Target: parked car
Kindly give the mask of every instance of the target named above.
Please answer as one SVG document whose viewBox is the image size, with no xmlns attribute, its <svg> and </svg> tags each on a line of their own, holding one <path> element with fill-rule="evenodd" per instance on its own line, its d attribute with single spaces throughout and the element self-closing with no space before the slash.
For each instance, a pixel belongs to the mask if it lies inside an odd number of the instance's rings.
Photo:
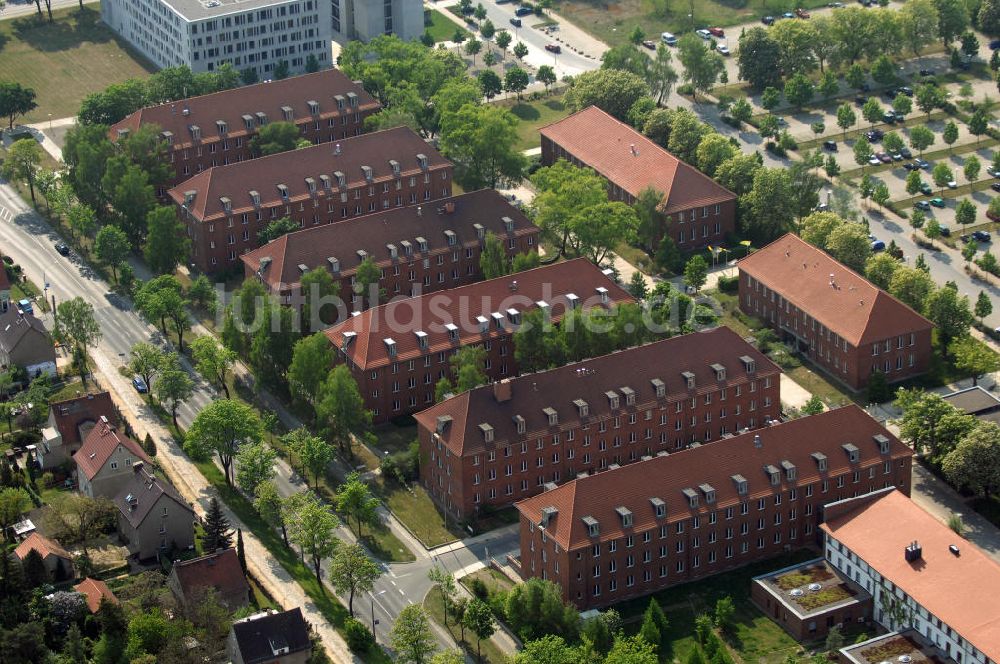
<svg viewBox="0 0 1000 664">
<path fill-rule="evenodd" d="M 918 210 L 929 211 L 930 207 L 929 201 L 925 200 L 921 200 L 916 203 L 915 206 Z"/>
<path fill-rule="evenodd" d="M 798 8 L 794 11 L 796 16 L 802 19 L 810 19 L 810 13 L 806 10 L 802 8 Z"/>
<path fill-rule="evenodd" d="M 58 253 L 63 256 L 69 256 L 70 252 L 69 246 L 62 242 L 58 242 L 55 244 L 55 248 Z"/>
<path fill-rule="evenodd" d="M 875 154 L 875 155 L 878 160 L 882 163 L 892 163 L 892 158 L 888 153 L 884 152 L 879 152 Z"/>
<path fill-rule="evenodd" d="M 838 151 L 837 143 L 833 140 L 827 140 L 823 142 L 823 149 L 830 151 Z"/>
<path fill-rule="evenodd" d="M 930 170 L 930 163 L 925 160 L 921 158 L 919 158 L 914 161 L 920 169 L 926 170 Z"/>
<path fill-rule="evenodd" d="M 787 19 L 791 19 L 795 18 L 795 14 L 791 12 L 786 12 L 782 14 L 782 18 Z"/>
<path fill-rule="evenodd" d="M 643 40 L 642 45 L 646 48 L 652 50 L 656 50 L 656 43 L 650 40 Z"/>
<path fill-rule="evenodd" d="M 678 40 L 676 36 L 669 32 L 663 32 L 661 35 L 661 41 L 669 46 L 676 46 Z"/>
<path fill-rule="evenodd" d="M 884 136 L 884 132 L 877 129 L 866 132 L 865 136 L 869 142 L 876 142 L 881 140 Z"/>
<path fill-rule="evenodd" d="M 515 27 L 518 28 L 522 27 L 522 20 L 519 18 L 511 18 L 510 20 L 510 24 Z"/>
<path fill-rule="evenodd" d="M 719 54 L 727 57 L 731 55 L 731 53 L 727 45 L 723 44 L 718 44 L 716 48 Z"/>
<path fill-rule="evenodd" d="M 521 17 L 533 14 L 534 10 L 531 8 L 522 6 L 515 9 L 515 16 Z"/>
<path fill-rule="evenodd" d="M 989 232 L 983 231 L 975 231 L 971 234 L 973 239 L 979 242 L 987 243 L 991 241 L 991 236 Z"/>
<path fill-rule="evenodd" d="M 924 68 L 919 70 L 920 77 L 921 76 L 933 76 L 936 72 L 932 69 L 928 68 Z"/>
<path fill-rule="evenodd" d="M 831 2 L 826 4 L 826 7 L 831 8 L 843 8 L 844 4 L 841 2 Z"/>
<path fill-rule="evenodd" d="M 699 29 L 695 31 L 698 36 L 705 40 L 709 40 L 712 36 L 711 32 L 707 29 Z"/>
<path fill-rule="evenodd" d="M 872 252 L 877 253 L 885 250 L 886 246 L 885 242 L 877 239 L 871 242 L 871 248 Z"/>
<path fill-rule="evenodd" d="M 26 299 L 20 299 L 17 304 L 18 309 L 24 313 L 33 314 L 33 306 L 30 300 Z"/>
<path fill-rule="evenodd" d="M 930 200 L 930 204 L 935 207 L 941 208 L 945 208 L 945 201 L 939 197 L 935 197 Z"/>
<path fill-rule="evenodd" d="M 859 4 L 866 8 L 871 7 L 875 4 L 875 0 L 858 0 Z"/>
<path fill-rule="evenodd" d="M 893 124 L 897 121 L 897 117 L 894 111 L 888 110 L 883 113 L 883 121 L 889 124 Z"/>
<path fill-rule="evenodd" d="M 1000 170 L 995 170 L 990 167 L 985 168 L 987 174 L 991 176 L 996 178 L 1000 178 Z"/>
<path fill-rule="evenodd" d="M 550 52 L 557 54 L 561 53 L 561 46 L 557 44 L 553 44 L 549 43 L 551 44 L 546 44 L 545 49 Z"/>
<path fill-rule="evenodd" d="M 1000 40 L 991 40 L 989 44 L 989 48 L 992 50 L 996 50 L 1000 49 Z"/>
<path fill-rule="evenodd" d="M 900 150 L 900 154 L 906 159 L 911 159 L 912 157 L 912 153 L 909 148 L 905 148 L 905 147 Z"/>
<path fill-rule="evenodd" d="M 922 194 L 929 195 L 933 192 L 932 188 L 929 183 L 921 182 L 919 189 Z"/>
<path fill-rule="evenodd" d="M 764 16 L 761 20 L 762 24 L 769 26 L 774 24 L 775 20 L 776 19 L 772 16 Z"/>
<path fill-rule="evenodd" d="M 908 171 L 912 171 L 919 170 L 919 168 L 915 163 L 911 162 L 906 162 L 908 163 L 903 164 L 903 168 Z"/>
<path fill-rule="evenodd" d="M 133 386 L 139 394 L 144 394 L 148 393 L 149 389 L 147 384 L 144 379 L 140 376 L 134 376 L 132 380 Z"/>
<path fill-rule="evenodd" d="M 941 225 L 940 228 L 941 236 L 944 237 L 950 237 L 951 235 L 951 229 L 946 226 Z"/>
<path fill-rule="evenodd" d="M 902 154 L 898 152 L 894 152 L 890 154 L 891 157 L 894 162 L 898 162 L 903 160 Z"/>
<path fill-rule="evenodd" d="M 903 94 L 909 97 L 914 97 L 914 91 L 911 87 L 907 86 L 903 86 L 898 89 L 898 92 Z"/>
<path fill-rule="evenodd" d="M 958 185 L 956 181 L 955 180 L 951 180 L 947 182 L 947 187 L 950 189 L 956 189 Z"/>
<path fill-rule="evenodd" d="M 996 182 L 992 183 L 991 188 L 995 191 L 1000 192 L 1000 182 Z"/>
<path fill-rule="evenodd" d="M 864 106 L 867 102 L 869 98 L 867 95 L 860 95 L 860 94 L 856 96 L 855 101 L 858 106 Z"/>
<path fill-rule="evenodd" d="M 870 158 L 868 162 L 870 166 L 871 165 L 876 166 L 881 164 L 881 162 L 879 158 L 876 154 L 873 154 Z"/>
<path fill-rule="evenodd" d="M 724 37 L 725 35 L 724 30 L 719 27 L 709 27 L 708 30 L 711 35 L 718 37 Z"/>
</svg>

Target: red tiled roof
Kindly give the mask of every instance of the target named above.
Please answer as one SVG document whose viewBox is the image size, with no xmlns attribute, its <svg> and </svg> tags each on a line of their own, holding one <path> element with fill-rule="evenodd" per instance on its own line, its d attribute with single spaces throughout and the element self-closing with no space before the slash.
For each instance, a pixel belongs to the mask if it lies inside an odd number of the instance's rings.
<svg viewBox="0 0 1000 664">
<path fill-rule="evenodd" d="M 89 479 L 93 479 L 104 466 L 118 447 L 123 446 L 133 454 L 139 460 L 151 463 L 150 459 L 138 443 L 127 436 L 121 433 L 102 416 L 96 425 L 87 436 L 78 452 L 73 456 L 81 472 Z"/>
<path fill-rule="evenodd" d="M 632 128 L 595 106 L 591 106 L 566 118 L 541 128 L 539 132 L 635 198 L 644 189 L 651 187 L 665 194 L 664 212 L 668 214 L 681 210 L 734 200 L 736 195 Z"/>
<path fill-rule="evenodd" d="M 228 137 L 248 134 L 243 116 L 264 112 L 269 122 L 284 121 L 283 106 L 293 109 L 293 119 L 301 119 L 313 116 L 307 102 L 316 101 L 319 105 L 319 119 L 378 108 L 380 104 L 358 84 L 349 79 L 338 69 L 328 69 L 319 72 L 259 83 L 139 109 L 111 127 L 111 137 L 115 141 L 119 129 L 137 130 L 141 125 L 155 124 L 165 131 L 171 132 L 174 146 L 194 144 L 190 127 L 194 125 L 200 128 L 203 143 L 222 138 L 216 123 L 220 120 L 226 122 Z M 350 92 L 358 97 L 358 108 L 352 108 L 346 98 Z M 338 113 L 337 95 L 345 97 L 345 108 Z"/>
<path fill-rule="evenodd" d="M 68 560 L 72 560 L 71 555 L 56 542 L 42 535 L 38 532 L 34 531 L 24 540 L 17 546 L 14 552 L 18 559 L 23 561 L 29 552 L 33 549 L 39 553 L 43 559 L 53 555 Z"/>
<path fill-rule="evenodd" d="M 949 528 L 898 491 L 892 491 L 874 500 L 859 501 L 859 506 L 821 525 L 822 529 L 937 618 L 957 632 L 994 662 L 1000 661 L 1000 566 L 972 543 L 962 539 Z M 915 540 L 922 548 L 921 559 L 913 565 L 904 558 L 904 549 Z M 949 552 L 951 544 L 959 547 L 959 555 Z"/>
<path fill-rule="evenodd" d="M 700 486 L 707 483 L 715 490 L 718 507 L 735 504 L 746 497 L 738 495 L 734 475 L 742 475 L 747 481 L 749 499 L 774 493 L 763 468 L 772 464 L 778 468 L 786 461 L 795 465 L 799 484 L 820 480 L 820 474 L 813 453 L 822 453 L 827 459 L 829 477 L 851 466 L 844 444 L 852 443 L 859 449 L 861 464 L 871 459 L 908 457 L 913 453 L 887 430 L 854 404 L 817 415 L 784 422 L 726 439 L 628 465 L 570 481 L 554 489 L 516 503 L 521 515 L 537 524 L 545 507 L 556 507 L 558 514 L 545 531 L 567 550 L 590 545 L 591 541 L 583 517 L 591 517 L 599 522 L 601 540 L 623 536 L 622 521 L 615 509 L 622 506 L 632 511 L 634 531 L 640 531 L 655 527 L 657 520 L 650 500 L 656 497 L 665 502 L 667 520 L 686 517 L 690 512 L 684 490 L 692 489 L 701 494 Z M 890 455 L 882 456 L 873 436 L 881 434 L 890 440 Z"/>
<path fill-rule="evenodd" d="M 485 189 L 421 205 L 395 208 L 287 234 L 240 257 L 252 270 L 259 271 L 261 258 L 268 257 L 270 261 L 263 273 L 264 280 L 274 288 L 297 285 L 302 274 L 299 267 L 331 269 L 328 258 L 336 258 L 339 262 L 341 276 L 351 276 L 362 260 L 357 250 L 364 250 L 376 263 L 389 262 L 390 256 L 387 244 L 394 244 L 401 259 L 405 261 L 403 241 L 410 242 L 415 256 L 426 256 L 416 238 L 423 237 L 427 242 L 429 252 L 448 249 L 446 230 L 456 233 L 458 246 L 477 241 L 476 223 L 501 237 L 508 237 L 503 218 L 512 219 L 515 236 L 538 230 L 519 209 L 511 205 L 495 190 Z M 453 212 L 445 212 L 448 203 L 454 206 Z"/>
<path fill-rule="evenodd" d="M 659 341 L 537 373 L 520 376 L 505 382 L 510 395 L 508 400 L 499 403 L 494 395 L 494 385 L 481 386 L 436 404 L 414 416 L 422 426 L 434 432 L 438 416 L 451 416 L 451 423 L 441 434 L 441 440 L 458 456 L 473 454 L 486 449 L 479 426 L 483 422 L 493 427 L 495 444 L 503 446 L 503 441 L 516 440 L 526 434 L 518 434 L 514 416 L 523 417 L 528 438 L 533 431 L 549 430 L 548 418 L 542 409 L 551 407 L 557 411 L 560 423 L 579 420 L 577 400 L 586 401 L 590 418 L 599 417 L 610 408 L 606 391 L 620 392 L 625 385 L 635 391 L 637 407 L 657 401 L 656 389 L 650 381 L 658 378 L 665 384 L 667 398 L 713 390 L 726 383 L 741 384 L 755 378 L 780 375 L 781 371 L 777 365 L 727 327 L 720 327 L 709 331 L 693 333 Z M 681 372 L 691 372 L 695 377 L 695 390 L 689 390 Z M 750 357 L 755 362 L 755 372 L 747 375 L 742 357 Z M 717 380 L 713 364 L 725 367 L 727 380 Z"/>
<path fill-rule="evenodd" d="M 248 591 L 248 585 L 235 550 L 230 548 L 215 552 L 191 560 L 175 562 L 171 571 L 176 574 L 180 587 L 190 601 L 192 592 L 204 588 L 213 588 L 225 597 Z"/>
<path fill-rule="evenodd" d="M 109 393 L 105 391 L 94 394 L 88 394 L 51 404 L 50 411 L 64 444 L 75 444 L 80 443 L 79 427 L 86 423 L 96 423 L 102 416 L 107 418 L 110 423 L 117 426 L 118 418 L 116 410 Z"/>
<path fill-rule="evenodd" d="M 100 580 L 88 577 L 72 588 L 85 596 L 88 607 L 91 613 L 96 613 L 99 609 L 102 598 L 106 598 L 117 605 L 119 601 L 104 582 Z"/>
<path fill-rule="evenodd" d="M 933 323 L 822 251 L 790 232 L 738 262 L 739 269 L 777 293 L 854 346 L 886 339 L 904 333 L 932 328 Z"/>
<path fill-rule="evenodd" d="M 326 330 L 325 334 L 337 348 L 341 349 L 355 366 L 365 369 L 386 365 L 391 361 L 404 361 L 429 352 L 449 351 L 463 345 L 479 342 L 498 335 L 493 313 L 502 314 L 505 335 L 512 329 L 508 316 L 509 308 L 522 313 L 538 306 L 537 302 L 544 301 L 549 305 L 552 320 L 559 320 L 569 306 L 568 294 L 577 295 L 581 307 L 602 306 L 597 289 L 606 289 L 609 305 L 634 301 L 628 293 L 604 274 L 600 268 L 586 259 L 580 258 L 533 269 L 499 278 L 409 298 L 398 298 L 384 305 L 366 310 Z M 420 349 L 417 338 L 418 330 L 427 334 L 427 349 Z M 449 324 L 457 326 L 458 341 L 453 341 L 445 327 Z M 396 356 L 390 360 L 386 339 L 395 341 Z M 347 347 L 343 348 L 344 334 L 349 332 L 357 335 Z M 477 320 L 480 316 L 486 319 L 489 332 L 483 333 Z"/>
<path fill-rule="evenodd" d="M 231 215 L 256 210 L 249 191 L 258 191 L 262 207 L 283 202 L 277 185 L 287 186 L 288 204 L 316 197 L 321 201 L 327 197 L 336 197 L 339 205 L 339 194 L 348 189 L 368 184 L 362 166 L 372 168 L 371 184 L 424 173 L 416 156 L 421 153 L 427 157 L 427 169 L 433 170 L 451 165 L 436 149 L 407 127 L 398 127 L 345 139 L 336 143 L 326 143 L 249 160 L 210 168 L 173 187 L 168 193 L 178 205 L 185 204 L 186 192 L 195 192 L 188 209 L 195 218 L 204 221 L 227 216 L 221 197 L 231 199 Z M 394 175 L 390 160 L 399 162 L 400 176 Z M 338 171 L 345 176 L 346 187 L 338 187 Z M 330 177 L 330 190 L 324 190 L 322 175 Z M 314 179 L 315 192 L 311 193 L 306 178 Z"/>
</svg>

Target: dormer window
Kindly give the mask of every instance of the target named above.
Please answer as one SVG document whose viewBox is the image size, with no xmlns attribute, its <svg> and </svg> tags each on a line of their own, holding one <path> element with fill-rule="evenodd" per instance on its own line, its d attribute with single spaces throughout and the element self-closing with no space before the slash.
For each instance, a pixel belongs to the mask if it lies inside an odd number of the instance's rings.
<svg viewBox="0 0 1000 664">
<path fill-rule="evenodd" d="M 479 331 L 482 334 L 489 332 L 489 322 L 487 318 L 481 315 L 476 318 Z"/>
<path fill-rule="evenodd" d="M 391 338 L 386 338 L 383 340 L 386 347 L 388 356 L 392 358 L 396 357 L 397 353 L 397 346 L 395 341 Z"/>
<path fill-rule="evenodd" d="M 687 389 L 695 389 L 695 374 L 691 372 L 686 371 L 681 374 L 685 382 Z"/>
<path fill-rule="evenodd" d="M 582 520 L 587 529 L 588 535 L 590 537 L 598 537 L 600 532 L 599 529 L 599 525 L 598 521 L 591 516 L 584 516 Z"/>
<path fill-rule="evenodd" d="M 544 317 L 547 319 L 550 313 L 550 306 L 545 300 L 540 300 L 535 303 L 538 308 L 542 311 Z"/>
<path fill-rule="evenodd" d="M 872 437 L 874 441 L 878 446 L 880 454 L 888 454 L 890 451 L 890 442 L 889 438 L 882 434 L 877 434 Z"/>
<path fill-rule="evenodd" d="M 775 465 L 768 465 L 764 466 L 764 471 L 768 478 L 769 482 L 771 486 L 776 486 L 780 484 L 780 471 Z"/>
<path fill-rule="evenodd" d="M 412 243 L 407 240 L 401 240 L 400 245 L 403 249 L 403 254 L 407 256 L 412 256 L 413 250 Z"/>
<path fill-rule="evenodd" d="M 716 493 L 714 487 L 707 483 L 705 483 L 698 486 L 704 496 L 706 504 L 713 504 L 716 499 Z"/>
<path fill-rule="evenodd" d="M 251 115 L 245 114 L 242 117 L 244 124 L 246 130 L 249 131 L 253 130 L 254 126 L 254 119 Z"/>
<path fill-rule="evenodd" d="M 416 155 L 418 164 L 421 169 L 428 169 L 428 159 L 426 155 L 422 153 Z"/>
<path fill-rule="evenodd" d="M 232 205 L 231 200 L 227 197 L 220 197 L 220 202 L 222 206 L 225 213 L 231 213 L 232 209 Z"/>
<path fill-rule="evenodd" d="M 318 101 L 312 100 L 306 102 L 309 109 L 310 114 L 315 116 L 319 114 L 320 110 Z"/>
<path fill-rule="evenodd" d="M 342 336 L 342 343 L 341 348 L 346 350 L 357 337 L 357 333 L 353 331 L 345 331 Z"/>
<path fill-rule="evenodd" d="M 452 422 L 452 417 L 449 415 L 443 415 L 436 418 L 436 431 L 438 434 L 442 434 Z"/>
<path fill-rule="evenodd" d="M 651 379 L 651 384 L 655 392 L 656 397 L 661 398 L 665 396 L 665 391 L 666 387 L 664 381 L 658 378 L 653 378 L 655 379 Z"/>
<path fill-rule="evenodd" d="M 519 311 L 513 308 L 509 308 L 507 311 L 507 316 L 512 325 L 519 325 L 521 320 L 521 315 Z"/>
<path fill-rule="evenodd" d="M 314 178 L 310 177 L 306 177 L 305 182 L 310 193 L 316 193 L 316 182 Z"/>
<path fill-rule="evenodd" d="M 194 200 L 197 194 L 197 190 L 189 190 L 184 192 L 185 205 L 190 205 Z"/>
<path fill-rule="evenodd" d="M 514 223 L 513 219 L 507 216 L 502 217 L 502 221 L 504 225 L 505 231 L 508 233 L 513 232 L 514 228 Z"/>
<path fill-rule="evenodd" d="M 496 330 L 504 330 L 504 315 L 498 312 L 491 313 L 491 316 Z"/>
<path fill-rule="evenodd" d="M 455 246 L 457 243 L 457 236 L 455 232 L 451 230 L 445 230 L 444 233 L 447 239 L 448 246 Z"/>
<path fill-rule="evenodd" d="M 398 254 L 398 250 L 395 244 L 389 243 L 386 246 L 390 258 L 393 259 L 397 258 Z"/>
<path fill-rule="evenodd" d="M 201 139 L 201 128 L 197 125 L 191 125 L 189 127 L 193 140 L 197 141 Z"/>
<path fill-rule="evenodd" d="M 787 460 L 783 460 L 781 463 L 781 467 L 785 474 L 785 480 L 791 482 L 797 480 L 797 469 L 794 464 Z"/>
<path fill-rule="evenodd" d="M 610 408 L 615 409 L 619 408 L 620 404 L 620 398 L 618 393 L 614 391 L 610 390 L 605 392 L 605 394 L 608 399 Z"/>
<path fill-rule="evenodd" d="M 368 257 L 368 253 L 366 250 L 362 249 L 357 249 L 356 253 L 360 262 L 364 262 Z"/>
<path fill-rule="evenodd" d="M 579 298 L 576 294 L 572 293 L 568 293 L 566 296 L 567 304 L 568 309 L 575 309 L 579 308 L 580 302 Z"/>
<path fill-rule="evenodd" d="M 418 244 L 419 250 L 422 253 L 426 253 L 428 250 L 428 243 L 426 239 L 422 237 L 417 237 L 416 240 Z"/>
<path fill-rule="evenodd" d="M 450 341 L 457 342 L 459 339 L 459 328 L 455 325 L 451 323 L 444 324 L 444 327 L 448 334 Z"/>
<path fill-rule="evenodd" d="M 289 197 L 288 189 L 285 184 L 277 184 L 277 188 L 282 199 L 287 201 Z"/>
<path fill-rule="evenodd" d="M 685 497 L 686 501 L 690 508 L 694 509 L 699 506 L 699 494 L 692 488 L 686 488 L 681 491 Z"/>
<path fill-rule="evenodd" d="M 624 506 L 616 507 L 616 512 L 619 516 L 621 520 L 623 528 L 628 528 L 632 527 L 633 523 L 633 516 L 631 511 Z"/>
<path fill-rule="evenodd" d="M 226 135 L 228 132 L 228 127 L 226 122 L 222 120 L 216 120 L 216 124 L 219 135 Z"/>
<path fill-rule="evenodd" d="M 414 332 L 417 339 L 418 348 L 422 349 L 428 349 L 428 334 L 422 330 L 418 330 Z"/>
<path fill-rule="evenodd" d="M 117 137 L 119 140 L 123 139 L 129 135 L 130 131 L 129 129 L 125 128 L 121 128 L 117 130 Z"/>
<path fill-rule="evenodd" d="M 260 207 L 260 194 L 255 190 L 250 190 L 249 195 L 251 199 L 252 204 L 256 207 Z"/>
<path fill-rule="evenodd" d="M 720 364 L 716 363 L 709 366 L 714 372 L 717 381 L 722 381 L 726 379 L 726 370 L 724 366 Z"/>
<path fill-rule="evenodd" d="M 652 497 L 654 498 L 650 498 L 650 502 L 654 510 L 654 514 L 657 519 L 666 518 L 666 506 L 665 502 L 661 499 L 657 497 Z"/>
<path fill-rule="evenodd" d="M 814 452 L 811 456 L 815 461 L 817 465 L 817 470 L 820 472 L 826 472 L 828 468 L 828 463 L 826 455 L 822 453 L 818 452 Z"/>
<path fill-rule="evenodd" d="M 748 482 L 746 478 L 740 474 L 730 476 L 735 486 L 738 495 L 743 496 L 747 495 L 748 491 Z"/>
<path fill-rule="evenodd" d="M 399 162 L 395 160 L 389 160 L 389 163 L 392 170 L 393 175 L 397 177 L 399 176 L 401 171 Z"/>
<path fill-rule="evenodd" d="M 338 187 L 342 188 L 346 186 L 346 177 L 344 173 L 340 171 L 336 171 L 333 176 L 337 179 Z"/>
<path fill-rule="evenodd" d="M 842 446 L 848 456 L 850 463 L 857 463 L 860 459 L 860 452 L 859 448 L 855 445 L 851 443 L 847 443 Z"/>
<path fill-rule="evenodd" d="M 576 399 L 573 403 L 577 408 L 579 417 L 587 417 L 589 414 L 589 404 L 585 400 L 581 399 Z"/>
<path fill-rule="evenodd" d="M 494 430 L 492 426 L 486 423 L 482 423 L 478 426 L 483 436 L 483 440 L 485 443 L 489 443 L 493 442 L 494 438 Z"/>
<path fill-rule="evenodd" d="M 346 100 L 344 96 L 340 95 L 336 95 L 334 96 L 337 106 L 338 110 L 343 110 L 345 107 Z"/>
<path fill-rule="evenodd" d="M 268 119 L 266 114 L 262 112 L 256 112 L 255 115 L 258 126 L 263 126 L 267 124 Z"/>
<path fill-rule="evenodd" d="M 752 357 L 744 355 L 740 359 L 745 369 L 748 374 L 751 374 L 755 372 L 755 361 Z"/>
<path fill-rule="evenodd" d="M 515 424 L 516 428 L 518 434 L 524 434 L 526 430 L 526 424 L 525 420 L 522 416 L 518 415 L 514 415 L 512 418 Z"/>
<path fill-rule="evenodd" d="M 558 515 L 558 509 L 553 506 L 546 506 L 541 509 L 541 518 L 539 524 L 539 526 L 544 528 L 548 526 L 552 520 Z"/>
<path fill-rule="evenodd" d="M 330 267 L 331 272 L 336 273 L 340 273 L 340 262 L 338 258 L 332 257 L 328 257 L 327 261 Z"/>
<path fill-rule="evenodd" d="M 595 290 L 600 299 L 600 303 L 604 304 L 608 303 L 609 299 L 609 294 L 608 289 L 602 286 L 603 287 L 597 287 Z"/>
<path fill-rule="evenodd" d="M 358 107 L 358 97 L 356 93 L 352 92 L 348 92 L 347 97 L 349 101 L 349 105 L 352 107 Z"/>
<path fill-rule="evenodd" d="M 625 402 L 627 406 L 634 406 L 636 402 L 636 392 L 629 387 L 621 387 L 620 392 L 625 398 Z"/>
<path fill-rule="evenodd" d="M 373 179 L 373 171 L 371 167 L 363 165 L 361 168 L 363 175 L 364 179 L 370 183 Z"/>
<path fill-rule="evenodd" d="M 550 407 L 546 407 L 542 409 L 543 414 L 546 416 L 549 426 L 554 426 L 558 424 L 558 414 L 556 410 Z"/>
<path fill-rule="evenodd" d="M 160 135 L 163 141 L 170 145 L 173 143 L 173 132 L 165 130 Z"/>
<path fill-rule="evenodd" d="M 284 120 L 289 122 L 293 120 L 293 109 L 288 106 L 282 106 L 281 109 Z"/>
<path fill-rule="evenodd" d="M 478 223 L 474 223 L 473 227 L 476 232 L 476 235 L 479 240 L 485 239 L 486 231 L 485 227 Z"/>
</svg>

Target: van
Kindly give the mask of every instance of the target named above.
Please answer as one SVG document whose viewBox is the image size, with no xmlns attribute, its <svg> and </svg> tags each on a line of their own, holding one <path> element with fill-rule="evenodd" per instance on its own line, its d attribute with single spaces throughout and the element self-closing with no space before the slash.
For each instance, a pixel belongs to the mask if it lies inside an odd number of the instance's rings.
<svg viewBox="0 0 1000 664">
<path fill-rule="evenodd" d="M 669 46 L 675 46 L 677 43 L 677 38 L 674 34 L 667 32 L 663 32 L 661 35 L 661 40 Z"/>
</svg>

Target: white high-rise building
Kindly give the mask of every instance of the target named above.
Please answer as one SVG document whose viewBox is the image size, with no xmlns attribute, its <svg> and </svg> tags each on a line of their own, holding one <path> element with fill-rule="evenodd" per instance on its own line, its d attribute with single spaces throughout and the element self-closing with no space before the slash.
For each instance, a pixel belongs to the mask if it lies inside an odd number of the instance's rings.
<svg viewBox="0 0 1000 664">
<path fill-rule="evenodd" d="M 327 0 L 101 0 L 102 20 L 158 67 L 186 65 L 196 72 L 213 71 L 225 63 L 231 63 L 236 70 L 254 69 L 261 80 L 272 78 L 274 70 L 282 61 L 287 61 L 290 75 L 304 73 L 309 55 L 314 55 L 321 69 L 331 67 L 332 8 Z"/>
<path fill-rule="evenodd" d="M 404 40 L 418 39 L 424 33 L 424 13 L 422 0 L 330 0 L 332 11 L 332 27 L 335 38 L 341 41 L 356 39 L 366 41 L 383 34 L 394 34 Z"/>
</svg>

